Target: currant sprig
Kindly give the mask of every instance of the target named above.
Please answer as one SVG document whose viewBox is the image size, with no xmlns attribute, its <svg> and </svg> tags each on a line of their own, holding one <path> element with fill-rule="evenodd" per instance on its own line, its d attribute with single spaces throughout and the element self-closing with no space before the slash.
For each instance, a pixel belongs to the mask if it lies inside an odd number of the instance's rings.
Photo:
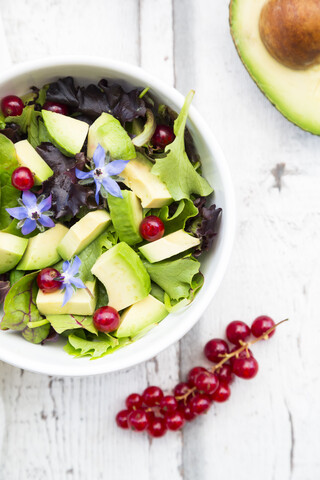
<svg viewBox="0 0 320 480">
<path fill-rule="evenodd" d="M 262 340 L 266 340 L 273 336 L 277 327 L 289 319 L 283 320 L 276 324 L 270 317 L 264 315 L 256 318 L 250 327 L 242 321 L 233 321 L 226 327 L 226 335 L 228 342 L 234 345 L 231 349 L 226 340 L 218 338 L 211 339 L 204 347 L 204 353 L 207 359 L 216 365 L 209 369 L 201 366 L 196 366 L 189 371 L 186 382 L 178 383 L 174 388 L 172 395 L 164 395 L 162 389 L 156 386 L 148 386 L 142 394 L 132 393 L 126 399 L 126 409 L 119 412 L 116 417 L 117 425 L 121 428 L 126 429 L 130 428 L 138 432 L 145 431 L 152 437 L 161 437 L 169 430 L 176 431 L 181 429 L 187 421 L 191 421 L 201 414 L 205 414 L 214 402 L 225 402 L 231 395 L 230 385 L 236 376 L 245 379 L 254 378 L 258 372 L 259 366 L 249 347 Z M 252 334 L 255 339 L 249 340 Z"/>
</svg>

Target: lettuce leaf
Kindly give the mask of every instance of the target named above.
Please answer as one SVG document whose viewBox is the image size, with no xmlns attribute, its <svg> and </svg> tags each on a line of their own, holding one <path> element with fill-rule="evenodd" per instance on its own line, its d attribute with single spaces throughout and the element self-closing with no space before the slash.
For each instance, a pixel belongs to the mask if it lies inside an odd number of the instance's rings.
<svg viewBox="0 0 320 480">
<path fill-rule="evenodd" d="M 34 112 L 34 105 L 28 105 L 24 107 L 24 108 L 21 115 L 17 116 L 7 116 L 5 119 L 6 124 L 10 124 L 13 123 L 19 126 L 22 133 L 28 133 L 28 131 Z"/>
<path fill-rule="evenodd" d="M 222 208 L 217 208 L 215 204 L 208 207 L 206 207 L 207 198 L 199 197 L 194 202 L 194 204 L 197 208 L 199 212 L 195 219 L 188 221 L 186 230 L 192 233 L 199 238 L 201 243 L 193 253 L 194 256 L 198 257 L 201 253 L 205 251 L 209 251 L 212 246 L 215 237 L 217 233 L 218 222 L 222 212 Z"/>
<path fill-rule="evenodd" d="M 152 264 L 146 261 L 143 262 L 153 282 L 160 286 L 169 296 L 172 300 L 179 300 L 185 298 L 189 298 L 192 290 L 197 287 L 199 280 L 198 276 L 200 267 L 200 262 L 190 256 L 175 260 L 166 260 Z"/>
<path fill-rule="evenodd" d="M 78 329 L 82 328 L 96 335 L 99 334 L 95 327 L 93 323 L 93 316 L 82 316 L 67 314 L 62 315 L 47 315 L 46 318 L 57 333 L 61 334 L 67 330 Z"/>
<path fill-rule="evenodd" d="M 0 305 L 3 303 L 6 296 L 10 289 L 10 282 L 7 278 L 6 275 L 0 275 Z"/>
<path fill-rule="evenodd" d="M 28 328 L 28 322 L 43 322 L 43 318 L 37 308 L 36 304 L 37 286 L 35 280 L 38 272 L 34 272 L 25 276 L 16 282 L 11 288 L 6 296 L 4 304 L 4 312 L 5 314 L 0 324 L 0 329 L 4 330 L 9 329 L 21 332 L 23 337 L 28 341 L 34 343 L 39 344 L 48 336 L 50 328 L 50 324 L 48 323 L 35 328 Z"/>
<path fill-rule="evenodd" d="M 82 338 L 73 333 L 68 336 L 68 342 L 64 349 L 67 353 L 76 357 L 82 357 L 89 356 L 93 359 L 101 358 L 107 354 L 113 352 L 117 347 L 121 346 L 119 340 L 107 334 L 101 334 L 101 332 L 97 338 Z"/>
<path fill-rule="evenodd" d="M 68 216 L 74 217 L 83 205 L 87 205 L 90 196 L 94 197 L 94 189 L 90 186 L 84 186 L 79 184 L 76 178 L 75 173 L 76 160 L 65 156 L 55 147 L 50 143 L 43 143 L 35 149 L 39 154 L 55 173 L 48 180 L 43 183 L 42 193 L 46 196 L 52 195 L 52 210 L 56 219 Z"/>
<path fill-rule="evenodd" d="M 184 228 L 186 223 L 188 219 L 197 215 L 199 210 L 194 206 L 193 201 L 186 199 L 180 201 L 178 205 L 173 204 L 169 206 L 165 206 L 158 210 L 152 210 L 152 215 L 156 215 L 163 221 L 165 228 L 166 235 L 176 231 Z M 176 209 L 173 213 L 172 210 L 176 205 Z"/>
<path fill-rule="evenodd" d="M 179 115 L 174 124 L 174 132 L 176 136 L 175 140 L 165 148 L 166 157 L 156 159 L 156 162 L 152 169 L 152 173 L 158 176 L 166 184 L 168 189 L 174 200 L 190 199 L 192 193 L 202 196 L 208 196 L 213 190 L 205 178 L 199 175 L 189 160 L 185 150 L 184 134 L 188 111 L 195 91 L 190 91 L 186 98 L 185 102 Z"/>
<path fill-rule="evenodd" d="M 1 160 L 0 165 L 0 230 L 4 229 L 10 224 L 12 220 L 9 214 L 6 212 L 6 208 L 15 207 L 17 206 L 17 202 L 21 192 L 12 186 L 11 181 L 11 174 L 18 165 L 14 145 L 6 136 L 0 134 L 0 156 Z"/>
</svg>

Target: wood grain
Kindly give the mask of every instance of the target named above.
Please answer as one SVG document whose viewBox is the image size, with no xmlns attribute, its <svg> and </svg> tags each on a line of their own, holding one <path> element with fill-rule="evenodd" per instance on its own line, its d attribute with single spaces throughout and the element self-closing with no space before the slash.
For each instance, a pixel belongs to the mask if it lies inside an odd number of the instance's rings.
<svg viewBox="0 0 320 480">
<path fill-rule="evenodd" d="M 138 478 L 142 480 L 186 480 L 220 478 L 243 480 L 315 480 L 320 478 L 320 445 L 319 362 L 318 355 L 320 331 L 319 312 L 320 257 L 319 253 L 320 209 L 320 140 L 288 123 L 259 92 L 240 62 L 229 35 L 227 0 L 122 0 L 49 0 L 0 0 L 0 10 L 10 54 L 14 62 L 56 54 L 95 54 L 139 64 L 185 93 L 193 86 L 196 90 L 195 103 L 219 140 L 231 167 L 237 195 L 238 229 L 232 260 L 223 284 L 201 321 L 179 344 L 168 349 L 150 362 L 120 373 L 88 379 L 51 378 L 25 372 L 0 363 L 0 480 L 70 480 Z M 114 416 L 128 393 L 143 390 L 147 384 L 160 384 L 167 390 L 192 366 L 204 361 L 201 351 L 204 343 L 212 336 L 222 336 L 227 322 L 238 318 L 251 322 L 255 316 L 267 312 L 278 320 L 290 316 L 290 320 L 271 341 L 255 347 L 261 370 L 252 382 L 237 380 L 233 386 L 231 399 L 227 404 L 215 406 L 208 414 L 189 425 L 179 434 L 170 434 L 157 441 L 150 441 L 144 436 L 115 429 Z M 1 61 L 5 58 L 5 49 L 1 41 Z"/>
</svg>

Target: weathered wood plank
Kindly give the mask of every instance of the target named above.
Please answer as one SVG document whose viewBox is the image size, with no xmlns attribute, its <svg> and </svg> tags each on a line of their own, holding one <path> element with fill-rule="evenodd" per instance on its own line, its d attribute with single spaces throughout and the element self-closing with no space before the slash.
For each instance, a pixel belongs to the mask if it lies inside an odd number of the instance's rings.
<svg viewBox="0 0 320 480">
<path fill-rule="evenodd" d="M 193 85 L 197 91 L 195 102 L 211 126 L 222 146 L 230 163 L 236 188 L 238 209 L 238 233 L 229 271 L 215 299 L 202 320 L 181 342 L 182 367 L 185 372 L 190 366 L 202 361 L 201 347 L 210 337 L 223 335 L 225 326 L 233 319 L 241 318 L 249 322 L 258 314 L 268 313 L 279 320 L 290 315 L 291 323 L 284 326 L 270 343 L 256 346 L 255 350 L 261 367 L 258 377 L 250 382 L 236 381 L 232 389 L 232 397 L 228 404 L 216 406 L 208 415 L 184 431 L 184 449 L 183 460 L 186 479 L 220 477 L 241 479 L 256 478 L 266 480 L 276 478 L 300 480 L 318 478 L 320 467 L 316 453 L 319 449 L 319 437 L 315 425 L 319 424 L 320 410 L 317 401 L 320 388 L 316 342 L 319 337 L 320 330 L 317 314 L 320 305 L 316 287 L 320 280 L 320 259 L 318 254 L 319 210 L 319 139 L 301 131 L 286 121 L 259 92 L 238 59 L 229 34 L 227 2 L 193 1 L 184 2 L 176 0 L 174 10 L 176 38 L 177 86 L 185 92 Z M 284 172 L 275 166 L 285 162 Z"/>
</svg>

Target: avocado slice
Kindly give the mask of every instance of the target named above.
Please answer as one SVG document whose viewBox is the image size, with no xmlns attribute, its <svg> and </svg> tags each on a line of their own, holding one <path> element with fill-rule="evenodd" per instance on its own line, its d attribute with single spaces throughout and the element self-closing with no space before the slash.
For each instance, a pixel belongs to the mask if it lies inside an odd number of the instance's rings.
<svg viewBox="0 0 320 480">
<path fill-rule="evenodd" d="M 107 153 L 108 151 L 113 159 L 118 159 L 129 160 L 136 157 L 135 148 L 128 134 L 117 119 L 108 113 L 102 113 L 94 123 L 89 127 L 87 154 L 88 158 L 92 158 L 95 151 L 99 143 Z"/>
<path fill-rule="evenodd" d="M 22 140 L 14 144 L 19 165 L 29 168 L 34 175 L 35 184 L 38 185 L 42 184 L 42 183 L 54 174 L 53 170 L 49 166 L 41 157 L 33 147 L 27 140 Z"/>
<path fill-rule="evenodd" d="M 42 233 L 40 233 L 30 239 L 26 250 L 20 262 L 17 266 L 17 270 L 36 270 L 51 266 L 58 262 L 61 258 L 57 250 L 58 245 L 62 239 L 68 232 L 68 228 L 60 224 L 56 224 L 55 226 Z"/>
<path fill-rule="evenodd" d="M 8 233 L 0 232 L 0 274 L 7 272 L 14 268 L 18 263 L 22 257 L 27 247 L 28 243 L 28 239 L 18 237 L 14 235 Z"/>
<path fill-rule="evenodd" d="M 121 321 L 120 325 L 114 335 L 119 338 L 135 336 L 150 325 L 158 323 L 164 319 L 169 314 L 164 305 L 164 304 L 151 295 L 149 294 L 147 297 L 131 306 L 124 311 L 121 316 Z"/>
<path fill-rule="evenodd" d="M 153 242 L 147 244 L 139 248 L 139 250 L 147 260 L 151 263 L 155 263 L 178 254 L 196 246 L 200 244 L 200 240 L 197 238 L 190 235 L 181 229 L 162 238 Z"/>
<path fill-rule="evenodd" d="M 141 260 L 137 254 L 130 246 L 123 242 L 120 242 L 109 250 L 100 256 L 90 271 L 103 283 L 107 291 L 109 299 L 109 305 L 119 311 L 141 300 L 147 296 L 151 289 L 151 283 L 150 278 Z"/>
<path fill-rule="evenodd" d="M 83 250 L 101 234 L 107 227 L 111 221 L 110 215 L 104 210 L 96 210 L 87 214 L 70 228 L 66 235 L 62 239 L 58 246 L 57 250 L 60 256 L 65 260 L 70 260 L 73 256 L 78 254 Z"/>
<path fill-rule="evenodd" d="M 251 76 L 258 86 L 275 107 L 289 120 L 305 130 L 318 135 L 320 134 L 320 98 L 318 94 L 319 80 L 319 66 L 315 65 L 305 69 L 297 69 L 289 68 L 281 63 L 269 53 L 261 38 L 259 28 L 260 16 L 263 8 L 266 4 L 266 0 L 231 0 L 230 7 L 230 21 L 231 33 L 237 50 L 241 59 Z M 296 31 L 292 37 L 298 46 Z M 300 5 L 305 4 L 301 0 Z M 281 14 L 281 6 L 278 10 Z M 293 15 L 295 15 L 293 6 Z M 286 31 L 281 33 L 285 35 Z"/>
<path fill-rule="evenodd" d="M 124 190 L 122 192 L 123 198 L 117 197 L 110 195 L 108 197 L 108 203 L 110 210 L 111 218 L 115 229 L 119 236 L 120 240 L 125 242 L 129 245 L 134 245 L 142 241 L 142 237 L 140 236 L 139 229 L 143 216 L 142 207 L 140 201 L 132 191 Z"/>
<path fill-rule="evenodd" d="M 93 315 L 96 303 L 96 294 L 95 289 L 96 285 L 96 281 L 91 281 L 85 282 L 86 289 L 77 289 L 74 293 L 69 301 L 63 306 L 62 306 L 64 295 L 64 291 L 60 290 L 50 293 L 45 293 L 39 289 L 36 299 L 37 307 L 41 314 L 46 315 L 61 315 L 65 314 L 80 315 Z"/>
<path fill-rule="evenodd" d="M 158 176 L 154 175 L 151 171 L 153 164 L 141 154 L 137 153 L 136 159 L 131 160 L 121 174 L 124 179 L 124 183 L 140 198 L 143 208 L 160 208 L 169 204 L 172 203 L 173 199 L 164 182 L 162 182 Z"/>
<path fill-rule="evenodd" d="M 87 135 L 89 127 L 87 123 L 65 115 L 46 110 L 42 110 L 42 116 L 51 140 L 54 145 L 63 153 L 68 156 L 73 156 L 81 151 Z"/>
</svg>

